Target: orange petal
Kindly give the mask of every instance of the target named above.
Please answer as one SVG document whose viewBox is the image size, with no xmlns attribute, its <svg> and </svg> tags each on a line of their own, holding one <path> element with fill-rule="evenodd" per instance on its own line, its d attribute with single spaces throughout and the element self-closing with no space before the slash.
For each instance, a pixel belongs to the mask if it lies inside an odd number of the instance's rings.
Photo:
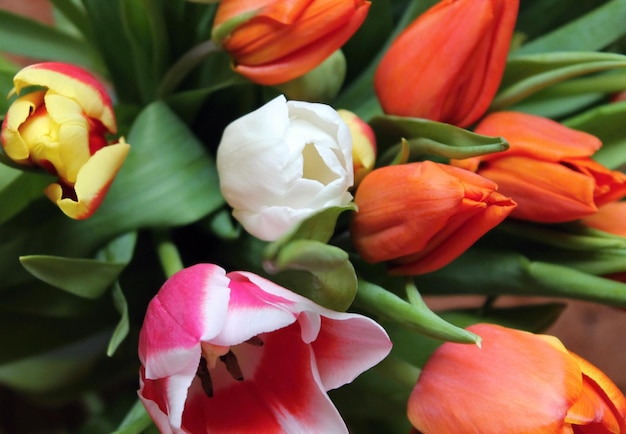
<svg viewBox="0 0 626 434">
<path fill-rule="evenodd" d="M 467 328 L 482 337 L 483 349 L 470 345 L 445 343 L 435 351 L 425 366 L 409 399 L 408 416 L 413 426 L 424 433 L 457 433 L 462 426 L 464 432 L 479 432 L 483 434 L 534 434 L 565 432 L 564 419 L 568 410 L 582 392 L 582 377 L 579 365 L 560 344 L 560 348 L 533 334 L 489 324 L 480 324 Z"/>
</svg>

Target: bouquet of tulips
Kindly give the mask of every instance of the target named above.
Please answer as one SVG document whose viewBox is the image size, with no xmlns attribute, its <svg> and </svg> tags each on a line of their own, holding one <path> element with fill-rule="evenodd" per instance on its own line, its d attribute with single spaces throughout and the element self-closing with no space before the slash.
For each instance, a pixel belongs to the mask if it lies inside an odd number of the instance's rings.
<svg viewBox="0 0 626 434">
<path fill-rule="evenodd" d="M 625 393 L 600 369 L 545 332 L 574 299 L 613 306 L 617 315 L 626 305 L 626 200 L 626 2 L 622 0 L 193 0 L 49 0 L 47 24 L 0 9 L 0 325 L 0 433 L 462 433 L 626 433 Z M 431 301 L 451 295 L 479 296 L 475 307 L 433 311 Z M 504 295 L 549 297 L 551 301 L 504 307 L 497 301 Z"/>
</svg>

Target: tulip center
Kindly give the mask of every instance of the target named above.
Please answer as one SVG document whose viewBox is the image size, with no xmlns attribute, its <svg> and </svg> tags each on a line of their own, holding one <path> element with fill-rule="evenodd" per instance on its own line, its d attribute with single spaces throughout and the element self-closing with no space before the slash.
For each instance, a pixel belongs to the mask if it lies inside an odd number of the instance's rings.
<svg viewBox="0 0 626 434">
<path fill-rule="evenodd" d="M 314 180 L 326 185 L 339 178 L 339 175 L 331 170 L 328 165 L 321 156 L 317 148 L 314 143 L 307 143 L 302 151 L 303 159 L 303 178 Z"/>
<path fill-rule="evenodd" d="M 41 106 L 35 110 L 31 116 L 20 126 L 19 131 L 23 141 L 29 145 L 30 160 L 35 164 L 45 168 L 50 173 L 56 175 L 56 167 L 60 162 L 58 136 L 58 126 L 50 117 L 45 107 Z"/>
<path fill-rule="evenodd" d="M 200 380 L 203 390 L 208 397 L 213 397 L 214 393 L 210 370 L 215 368 L 218 361 L 224 364 L 227 371 L 234 380 L 239 381 L 243 381 L 244 377 L 235 354 L 229 346 L 220 346 L 202 342 L 201 345 L 201 356 L 196 374 Z M 262 346 L 263 342 L 258 336 L 254 336 L 243 343 L 255 346 Z"/>
</svg>

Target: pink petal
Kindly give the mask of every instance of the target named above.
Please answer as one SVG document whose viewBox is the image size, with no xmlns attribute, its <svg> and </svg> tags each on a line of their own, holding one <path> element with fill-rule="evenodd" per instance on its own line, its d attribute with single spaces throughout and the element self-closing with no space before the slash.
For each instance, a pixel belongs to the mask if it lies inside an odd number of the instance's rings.
<svg viewBox="0 0 626 434">
<path fill-rule="evenodd" d="M 182 372 L 194 377 L 200 357 L 200 341 L 208 341 L 220 332 L 225 323 L 230 295 L 229 282 L 222 268 L 211 264 L 199 264 L 180 271 L 168 280 L 149 304 L 139 338 L 139 357 L 146 370 L 146 377 L 151 379 L 166 377 Z M 185 360 L 189 358 L 189 365 Z M 182 365 L 187 366 L 183 370 Z"/>
<path fill-rule="evenodd" d="M 321 328 L 316 340 L 311 343 L 315 356 L 322 384 L 325 390 L 335 389 L 354 380 L 358 375 L 376 365 L 388 355 L 392 347 L 392 343 L 384 329 L 374 321 L 366 317 L 353 314 L 343 314 L 338 318 L 333 319 L 322 316 Z"/>
<path fill-rule="evenodd" d="M 237 354 L 244 376 L 244 381 L 238 382 L 230 378 L 220 363 L 212 373 L 216 393 L 210 398 L 205 395 L 196 379 L 189 392 L 189 398 L 183 418 L 183 427 L 190 432 L 232 433 L 239 432 L 250 432 L 251 428 L 256 432 L 269 433 L 301 432 L 322 433 L 348 432 L 343 421 L 322 387 L 310 347 L 301 341 L 299 327 L 292 325 L 259 337 L 265 342 L 261 348 L 243 344 L 237 348 Z M 253 375 L 248 373 L 254 369 Z"/>
</svg>

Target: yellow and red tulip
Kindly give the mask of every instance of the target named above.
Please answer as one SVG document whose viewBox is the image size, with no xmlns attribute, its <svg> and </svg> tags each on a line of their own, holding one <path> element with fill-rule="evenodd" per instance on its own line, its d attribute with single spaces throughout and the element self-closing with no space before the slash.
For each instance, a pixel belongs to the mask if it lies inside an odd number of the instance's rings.
<svg viewBox="0 0 626 434">
<path fill-rule="evenodd" d="M 297 0 L 288 2 L 273 0 L 221 0 L 217 10 L 212 33 L 213 40 L 229 52 L 233 59 L 234 70 L 253 81 L 265 85 L 273 85 L 287 82 L 303 75 L 317 66 L 344 44 L 360 26 L 365 19 L 371 2 L 363 0 Z"/>
<path fill-rule="evenodd" d="M 445 343 L 435 351 L 427 362 L 408 401 L 408 417 L 414 427 L 424 434 L 468 433 L 495 434 L 620 433 L 626 432 L 626 398 L 614 383 L 596 367 L 570 351 L 554 336 L 538 335 L 491 324 L 478 324 L 467 328 L 482 337 L 482 347 L 452 343 Z"/>
<path fill-rule="evenodd" d="M 501 81 L 516 20 L 519 0 L 443 0 L 420 16 L 403 31 L 392 44 L 379 64 L 375 76 L 375 90 L 384 111 L 388 114 L 429 119 L 465 127 L 477 121 L 489 107 Z"/>
<path fill-rule="evenodd" d="M 496 184 L 469 171 L 430 161 L 382 167 L 371 172 L 364 178 L 356 192 L 355 201 L 358 208 L 351 225 L 352 240 L 359 254 L 369 263 L 390 261 L 390 272 L 394 274 L 423 274 L 443 267 L 460 255 L 488 231 L 504 220 L 515 207 L 515 202 L 496 191 Z"/>
<path fill-rule="evenodd" d="M 86 219 L 98 208 L 129 151 L 129 145 L 122 139 L 117 143 L 108 145 L 106 135 L 116 133 L 116 123 L 110 99 L 101 83 L 88 72 L 74 65 L 52 62 L 29 65 L 14 76 L 14 88 L 11 93 L 19 95 L 10 106 L 3 122 L 0 137 L 3 149 L 8 158 L 20 165 L 40 167 L 58 177 L 58 181 L 46 188 L 45 193 L 68 216 L 75 219 Z M 38 89 L 21 95 L 24 89 L 35 85 Z"/>
<path fill-rule="evenodd" d="M 489 115 L 478 124 L 475 131 L 480 134 L 505 137 L 511 147 L 506 151 L 463 160 L 451 161 L 454 165 L 472 170 L 497 183 L 501 192 L 513 198 L 518 204 L 511 217 L 537 222 L 550 223 L 570 221 L 596 213 L 598 207 L 626 196 L 626 175 L 622 172 L 611 170 L 590 158 L 602 145 L 601 141 L 595 136 L 569 128 L 553 120 L 534 115 L 516 112 L 497 112 Z"/>
</svg>

